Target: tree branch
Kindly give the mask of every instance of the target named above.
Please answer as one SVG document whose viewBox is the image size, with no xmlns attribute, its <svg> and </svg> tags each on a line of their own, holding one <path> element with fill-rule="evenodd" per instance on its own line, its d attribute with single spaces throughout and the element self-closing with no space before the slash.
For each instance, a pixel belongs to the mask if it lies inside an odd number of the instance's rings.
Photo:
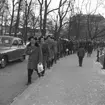
<svg viewBox="0 0 105 105">
<path fill-rule="evenodd" d="M 40 0 L 38 0 L 39 4 L 42 4 Z"/>
<path fill-rule="evenodd" d="M 52 12 L 59 9 L 60 8 L 56 8 L 54 9 L 53 9 L 47 12 L 47 15 Z"/>
<path fill-rule="evenodd" d="M 62 26 L 67 25 L 65 24 L 69 24 L 69 22 L 67 21 L 63 23 Z"/>
<path fill-rule="evenodd" d="M 59 8 L 65 4 L 67 0 L 66 0 L 60 5 L 59 6 L 59 7 L 51 10 L 47 12 L 47 15 L 52 12 L 59 9 Z M 59 1 L 61 2 L 63 0 Z"/>
<path fill-rule="evenodd" d="M 52 0 L 50 0 L 47 6 L 48 8 Z"/>
</svg>

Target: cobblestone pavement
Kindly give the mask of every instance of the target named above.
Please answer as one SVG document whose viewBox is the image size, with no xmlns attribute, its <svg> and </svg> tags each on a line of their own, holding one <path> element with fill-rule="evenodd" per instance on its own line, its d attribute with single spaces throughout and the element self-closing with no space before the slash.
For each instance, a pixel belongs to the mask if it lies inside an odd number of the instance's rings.
<svg viewBox="0 0 105 105">
<path fill-rule="evenodd" d="M 105 76 L 104 78 L 105 73 L 101 71 L 99 64 L 95 63 L 95 58 L 96 54 L 94 53 L 91 58 L 89 58 L 85 57 L 84 60 L 83 67 L 79 67 L 78 64 L 78 60 L 76 55 L 72 55 L 62 59 L 55 65 L 53 67 L 51 70 L 47 70 L 46 75 L 36 81 L 32 85 L 31 84 L 27 90 L 25 90 L 23 94 L 17 97 L 11 105 L 105 105 Z"/>
</svg>

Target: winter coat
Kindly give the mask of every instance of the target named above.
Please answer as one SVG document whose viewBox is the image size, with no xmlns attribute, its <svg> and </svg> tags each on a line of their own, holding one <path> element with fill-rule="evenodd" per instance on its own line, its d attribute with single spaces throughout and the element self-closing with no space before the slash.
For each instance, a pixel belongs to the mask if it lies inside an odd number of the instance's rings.
<svg viewBox="0 0 105 105">
<path fill-rule="evenodd" d="M 52 60 L 54 57 L 54 42 L 51 38 L 51 40 L 47 40 L 46 43 L 48 44 L 49 54 L 49 60 Z"/>
<path fill-rule="evenodd" d="M 54 52 L 56 55 L 58 51 L 57 46 L 57 41 L 54 41 Z"/>
<path fill-rule="evenodd" d="M 88 53 L 92 53 L 93 48 L 92 45 L 89 45 L 87 49 Z"/>
<path fill-rule="evenodd" d="M 85 55 L 85 49 L 83 48 L 79 48 L 77 52 L 78 57 L 84 57 Z"/>
<path fill-rule="evenodd" d="M 43 65 L 45 65 L 45 64 L 48 59 L 49 55 L 49 51 L 48 44 L 47 43 L 43 43 L 42 45 L 41 43 L 41 47 L 43 56 Z"/>
<path fill-rule="evenodd" d="M 36 71 L 38 63 L 41 62 L 42 62 L 42 51 L 40 45 L 39 47 L 35 46 L 27 46 L 26 53 L 28 56 L 29 54 L 28 63 L 28 69 L 35 69 Z"/>
</svg>

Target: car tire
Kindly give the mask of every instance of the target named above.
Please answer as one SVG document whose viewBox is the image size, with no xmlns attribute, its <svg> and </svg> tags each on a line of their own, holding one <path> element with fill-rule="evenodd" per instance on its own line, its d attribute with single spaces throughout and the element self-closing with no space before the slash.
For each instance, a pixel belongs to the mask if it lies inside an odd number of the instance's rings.
<svg viewBox="0 0 105 105">
<path fill-rule="evenodd" d="M 7 58 L 8 57 L 4 56 L 2 58 L 0 67 L 3 68 L 5 68 L 7 64 Z"/>
<path fill-rule="evenodd" d="M 25 55 L 23 55 L 20 59 L 20 60 L 22 63 L 25 59 Z"/>
</svg>

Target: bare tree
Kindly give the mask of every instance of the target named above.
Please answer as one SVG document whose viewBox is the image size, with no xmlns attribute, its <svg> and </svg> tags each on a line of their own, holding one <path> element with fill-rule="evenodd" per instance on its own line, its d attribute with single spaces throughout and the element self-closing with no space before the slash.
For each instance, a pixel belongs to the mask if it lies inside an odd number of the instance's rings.
<svg viewBox="0 0 105 105">
<path fill-rule="evenodd" d="M 7 14 L 9 13 L 7 12 L 8 11 L 8 1 L 7 0 L 3 0 L 0 2 L 0 17 L 1 17 L 1 19 L 0 22 L 2 23 L 0 25 L 1 25 L 1 30 L 0 31 L 1 31 L 1 35 L 3 35 L 4 34 L 4 28 L 6 29 L 6 27 L 3 26 L 4 25 L 4 22 L 6 24 L 7 21 L 4 20 L 7 20 L 6 18 L 8 18 Z M 3 28 L 4 27 L 4 28 Z"/>
<path fill-rule="evenodd" d="M 0 13 L 2 13 L 4 9 L 6 1 L 7 0 L 2 0 L 0 3 Z"/>
<path fill-rule="evenodd" d="M 48 0 L 38 0 L 40 7 L 40 29 L 43 36 L 45 36 L 46 32 L 46 31 L 47 17 L 50 13 L 59 9 L 59 8 L 60 7 L 56 8 L 49 10 L 49 7 L 52 1 L 53 0 L 49 0 L 49 3 Z M 67 0 L 63 1 L 61 0 L 62 2 L 60 6 L 64 5 L 66 1 Z M 44 12 L 44 16 L 43 13 L 42 12 Z"/>
<path fill-rule="evenodd" d="M 62 1 L 64 0 L 60 0 L 59 5 L 58 14 L 57 19 L 58 17 L 58 25 L 56 22 L 55 28 L 56 30 L 55 35 L 57 39 L 58 39 L 58 38 L 60 35 L 60 33 L 64 25 L 68 23 L 68 19 L 67 21 L 64 21 L 65 18 L 68 12 L 70 12 L 70 8 L 71 2 L 70 0 L 68 1 L 69 0 Z"/>
<path fill-rule="evenodd" d="M 36 32 L 36 30 L 35 32 L 36 28 L 40 27 L 39 26 L 38 22 L 39 24 L 39 16 L 37 17 L 34 12 L 31 12 L 31 14 L 30 18 L 31 16 L 30 21 L 30 26 L 32 26 L 32 28 L 34 31 L 34 37 Z"/>
<path fill-rule="evenodd" d="M 28 23 L 29 15 L 31 11 L 32 0 L 29 1 L 29 2 L 26 0 L 25 1 L 25 7 L 24 18 L 23 31 L 23 35 L 25 43 L 26 43 L 27 39 L 27 29 Z"/>
<path fill-rule="evenodd" d="M 21 5 L 21 4 L 23 0 L 19 0 L 18 3 L 18 4 L 17 17 L 15 27 L 15 32 L 14 36 L 17 36 L 18 29 L 20 17 Z"/>
<path fill-rule="evenodd" d="M 98 28 L 99 22 L 94 18 L 96 18 L 95 13 L 96 13 L 98 8 L 102 5 L 103 0 L 99 1 L 100 0 L 97 0 L 97 3 L 95 9 L 91 10 L 91 4 L 92 6 L 91 1 L 92 0 L 89 0 L 86 5 L 85 8 L 86 6 L 87 18 L 87 29 L 88 37 L 91 39 L 95 39 L 93 38 L 97 37 L 98 31 L 99 26 Z"/>
<path fill-rule="evenodd" d="M 12 11 L 11 20 L 9 32 L 9 35 L 11 35 L 12 28 L 13 24 L 14 17 L 15 7 L 17 3 L 18 2 L 15 3 L 16 0 L 12 0 Z"/>
<path fill-rule="evenodd" d="M 40 7 L 40 12 L 39 10 L 40 18 L 40 30 L 42 33 L 42 14 L 43 8 L 44 0 L 38 0 Z"/>
</svg>

